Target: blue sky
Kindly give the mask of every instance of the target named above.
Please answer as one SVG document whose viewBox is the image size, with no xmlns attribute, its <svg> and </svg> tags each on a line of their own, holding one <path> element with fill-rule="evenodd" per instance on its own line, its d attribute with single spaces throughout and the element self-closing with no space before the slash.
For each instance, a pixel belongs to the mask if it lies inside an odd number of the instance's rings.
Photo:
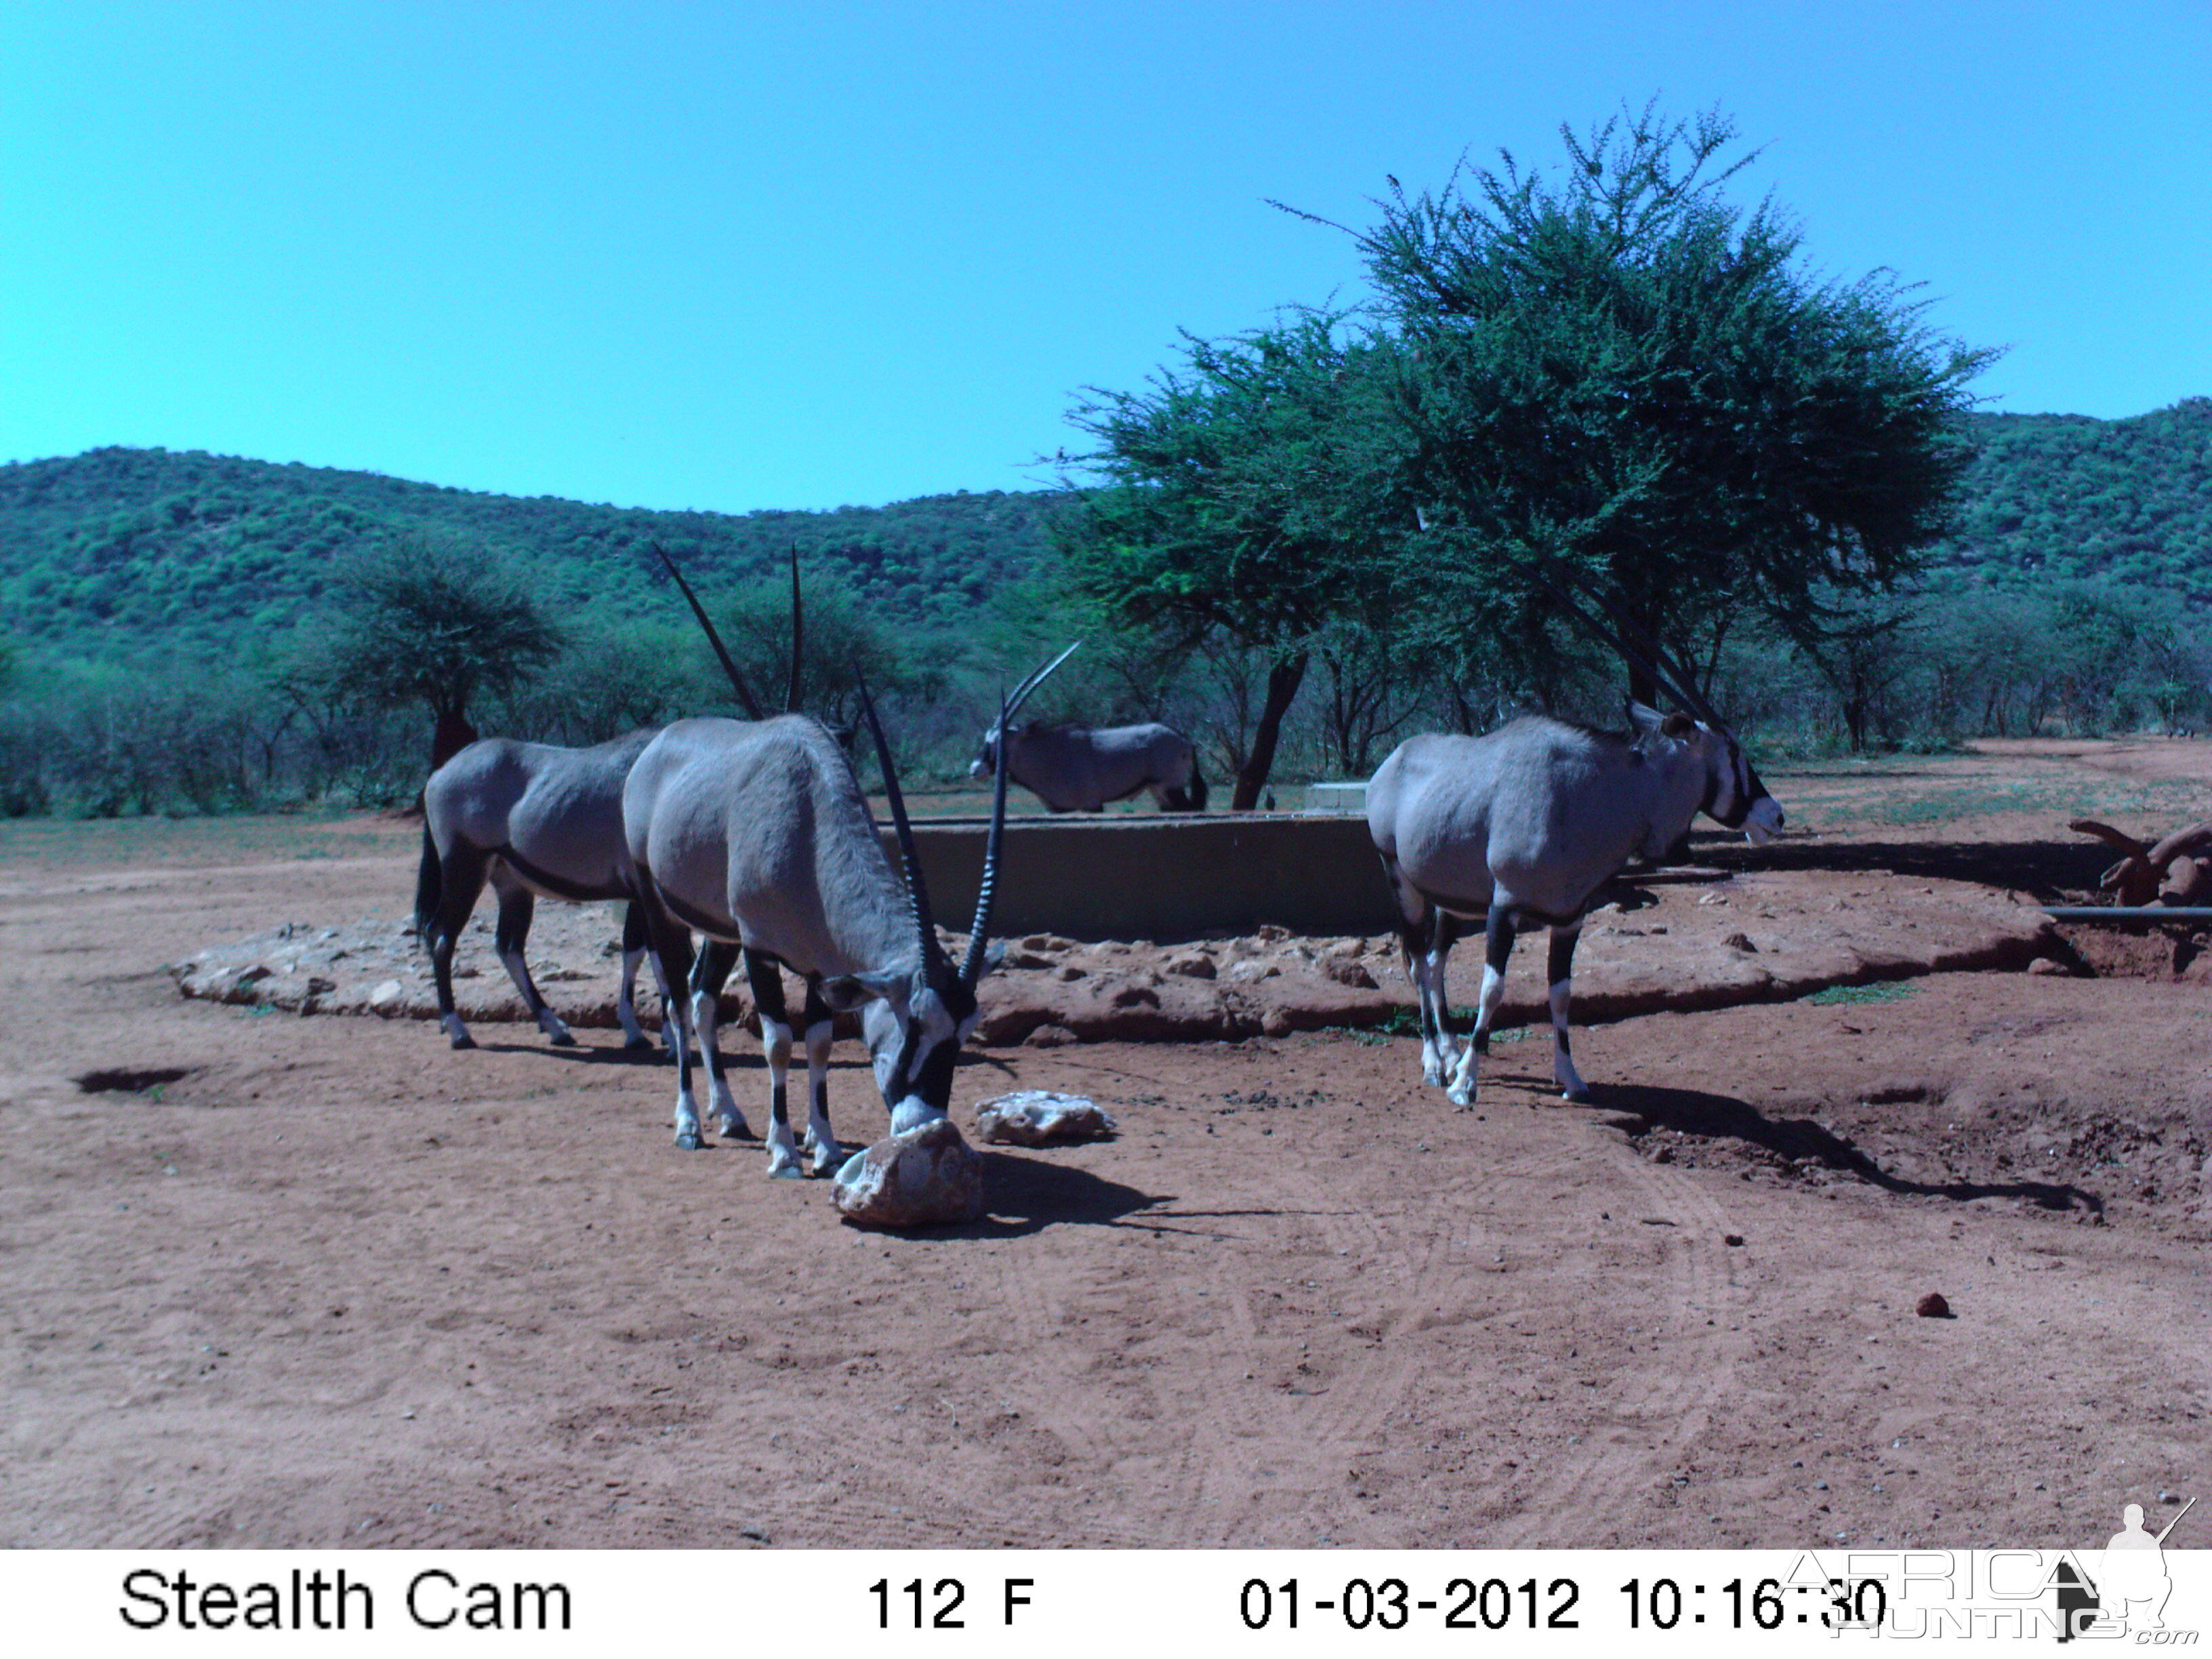
<svg viewBox="0 0 2212 1659">
<path fill-rule="evenodd" d="M 1846 278 L 1881 265 L 1926 284 L 1937 327 L 2008 352 L 1978 384 L 1996 410 L 2130 416 L 2212 391 L 2212 0 L 2124 0 L 2103 9 L 2042 3 L 1636 3 L 939 5 L 107 4 L 11 5 L 0 60 L 0 459 L 30 459 L 108 444 L 157 445 L 375 471 L 461 487 L 660 507 L 815 507 L 1040 483 L 1080 387 L 1132 387 L 1173 354 L 1179 330 L 1233 334 L 1294 303 L 1358 296 L 1360 271 L 1347 238 L 1266 206 L 1269 197 L 1359 227 L 1393 173 L 1413 191 L 1442 185 L 1460 155 L 1553 161 L 1558 132 L 1656 94 L 1670 113 L 1721 106 L 1765 153 L 1746 179 L 1799 216 L 1816 267 Z"/>
</svg>

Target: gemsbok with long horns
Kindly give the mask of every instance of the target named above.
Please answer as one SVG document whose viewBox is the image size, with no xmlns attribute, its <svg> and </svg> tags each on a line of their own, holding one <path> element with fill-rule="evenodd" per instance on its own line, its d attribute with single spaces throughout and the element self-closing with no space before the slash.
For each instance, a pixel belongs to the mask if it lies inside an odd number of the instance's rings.
<svg viewBox="0 0 2212 1659">
<path fill-rule="evenodd" d="M 759 1006 L 769 1067 L 769 1175 L 801 1174 L 786 1094 L 793 1032 L 783 1011 L 779 963 L 806 980 L 809 1005 L 833 1012 L 863 1008 L 863 1032 L 895 1134 L 946 1115 L 958 1048 L 977 1018 L 976 984 L 991 963 L 986 947 L 1005 829 L 1006 783 L 997 785 L 977 904 L 963 960 L 956 969 L 938 941 L 925 880 L 886 740 L 865 685 L 861 692 L 906 872 L 903 884 L 885 854 L 848 757 L 819 721 L 798 714 L 754 723 L 720 720 L 680 720 L 659 734 L 631 769 L 623 793 L 624 831 L 653 947 L 671 984 L 685 982 L 692 963 L 690 930 L 744 951 Z M 842 1157 L 829 1119 L 825 1074 L 811 1062 L 812 1091 L 804 1146 L 809 1174 L 831 1174 Z M 678 1030 L 676 1144 L 689 1150 L 702 1144 L 687 1030 Z M 718 1127 L 742 1133 L 743 1118 L 719 1085 L 713 1107 Z M 678 998 L 670 1006 L 681 1027 L 694 1017 Z M 826 1061 L 828 1024 L 819 1027 Z"/>
<path fill-rule="evenodd" d="M 1035 793 L 1052 812 L 1093 811 L 1148 789 L 1164 811 L 1203 811 L 1208 799 L 1207 787 L 1199 770 L 1194 744 L 1181 732 L 1158 722 L 1105 728 L 1069 724 L 1009 726 L 1002 720 L 989 727 L 969 769 L 972 779 L 991 777 L 1003 767 L 1014 781 Z M 1057 661 L 1032 678 L 1040 680 Z M 1017 701 L 1030 688 L 1018 688 Z"/>
<path fill-rule="evenodd" d="M 1589 1090 L 1573 1063 L 1569 1035 L 1572 959 L 1583 921 L 1606 882 L 1633 860 L 1662 861 L 1682 840 L 1699 811 L 1761 845 L 1784 825 L 1784 812 L 1768 793 L 1739 744 L 1685 674 L 1662 672 L 1662 652 L 1645 636 L 1643 651 L 1582 610 L 1555 579 L 1522 567 L 1572 615 L 1692 712 L 1667 715 L 1632 702 L 1630 732 L 1619 735 L 1541 716 L 1522 717 L 1481 738 L 1437 733 L 1412 738 L 1387 757 L 1367 787 L 1368 825 L 1399 909 L 1401 944 L 1419 1009 L 1424 1079 L 1470 1106 L 1516 933 L 1538 923 L 1550 927 L 1549 981 L 1555 1080 L 1568 1100 L 1588 1100 Z M 1464 1052 L 1455 1053 L 1449 1026 L 1446 962 L 1465 921 L 1484 920 L 1487 954 L 1474 1029 Z"/>
<path fill-rule="evenodd" d="M 456 1049 L 476 1046 L 456 1007 L 451 969 L 455 945 L 488 882 L 499 897 L 494 946 L 531 1016 L 556 1046 L 571 1046 L 575 1039 L 538 991 L 529 972 L 525 949 L 538 896 L 574 902 L 629 901 L 634 889 L 623 830 L 622 790 L 629 769 L 658 732 L 648 727 L 593 747 L 574 748 L 495 738 L 477 740 L 448 759 L 427 781 L 423 793 L 424 827 L 415 908 L 416 932 L 430 952 L 441 1025 Z M 644 918 L 633 902 L 625 917 L 617 1018 L 630 1048 L 651 1046 L 635 1012 L 635 978 L 647 946 Z M 704 626 L 741 706 L 759 720 L 762 708 L 672 559 L 655 544 L 654 549 Z M 801 627 L 796 546 L 791 568 L 794 639 L 787 704 L 797 702 Z M 670 1000 L 670 981 L 660 983 L 664 1005 Z"/>
</svg>

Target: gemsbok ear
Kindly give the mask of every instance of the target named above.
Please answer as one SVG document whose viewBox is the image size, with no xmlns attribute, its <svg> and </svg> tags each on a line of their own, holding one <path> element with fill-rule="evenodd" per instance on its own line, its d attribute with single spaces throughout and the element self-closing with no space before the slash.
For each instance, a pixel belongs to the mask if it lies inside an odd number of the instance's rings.
<svg viewBox="0 0 2212 1659">
<path fill-rule="evenodd" d="M 823 1000 L 835 1012 L 851 1012 L 874 1000 L 881 1000 L 902 1006 L 911 984 L 909 975 L 897 970 L 876 970 L 826 978 L 820 984 Z"/>
<path fill-rule="evenodd" d="M 1624 698 L 1624 708 L 1632 729 L 1647 735 L 1656 735 L 1662 727 L 1663 719 L 1659 711 L 1631 698 Z"/>
</svg>

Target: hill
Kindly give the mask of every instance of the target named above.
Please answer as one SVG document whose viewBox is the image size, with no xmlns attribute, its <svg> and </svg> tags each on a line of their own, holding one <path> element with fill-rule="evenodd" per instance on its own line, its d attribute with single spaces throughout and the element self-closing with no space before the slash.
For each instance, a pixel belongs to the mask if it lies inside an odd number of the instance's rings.
<svg viewBox="0 0 2212 1659">
<path fill-rule="evenodd" d="M 0 634 L 57 655 L 116 659 L 153 647 L 185 658 L 212 659 L 235 649 L 240 639 L 284 629 L 319 606 L 336 559 L 356 546 L 416 530 L 447 533 L 506 554 L 540 574 L 544 589 L 568 606 L 611 620 L 672 614 L 666 580 L 648 545 L 657 540 L 681 562 L 696 586 L 711 590 L 778 573 L 795 542 L 816 580 L 842 578 L 893 617 L 926 626 L 957 625 L 988 592 L 1033 570 L 1045 553 L 1045 495 L 997 492 L 933 496 L 882 507 L 736 514 L 648 511 L 467 491 L 359 472 L 157 449 L 106 448 L 76 457 L 0 465 Z"/>
<path fill-rule="evenodd" d="M 2179 592 L 2198 605 L 2212 602 L 2212 398 L 2194 398 L 2144 416 L 2110 421 L 2075 416 L 1984 414 L 1970 416 L 1978 453 L 1966 477 L 1959 533 L 1936 555 L 1937 578 L 1978 579 L 1997 586 L 2026 586 L 2064 579 L 2100 579 Z"/>
<path fill-rule="evenodd" d="M 154 449 L 104 448 L 78 457 L 0 465 L 0 635 L 54 655 L 121 660 L 154 648 L 181 659 L 215 659 L 288 627 L 320 605 L 334 559 L 356 544 L 425 529 L 474 540 L 532 566 L 563 605 L 614 622 L 672 614 L 650 541 L 667 546 L 702 587 L 719 588 L 775 574 L 794 542 L 819 580 L 845 578 L 880 614 L 926 628 L 960 628 L 987 596 L 1036 572 L 1047 559 L 1048 495 L 997 492 L 932 496 L 884 507 L 740 514 L 658 512 L 467 491 L 359 472 Z M 2073 416 L 1979 414 L 1968 417 L 1977 446 L 1957 535 L 1933 555 L 1935 583 L 2029 588 L 2066 579 L 2104 579 L 2212 604 L 2212 398 L 2197 398 L 2142 416 L 2107 421 Z"/>
</svg>

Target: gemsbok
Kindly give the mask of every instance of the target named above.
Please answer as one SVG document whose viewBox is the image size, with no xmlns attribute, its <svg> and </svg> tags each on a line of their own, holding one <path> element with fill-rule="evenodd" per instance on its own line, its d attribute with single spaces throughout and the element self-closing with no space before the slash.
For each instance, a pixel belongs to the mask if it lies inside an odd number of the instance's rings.
<svg viewBox="0 0 2212 1659">
<path fill-rule="evenodd" d="M 1516 933 L 1534 924 L 1549 927 L 1549 994 L 1555 1080 L 1568 1100 L 1588 1100 L 1589 1088 L 1573 1064 L 1569 1034 L 1572 959 L 1583 921 L 1606 882 L 1633 860 L 1662 861 L 1682 840 L 1699 811 L 1763 845 L 1785 822 L 1737 741 L 1684 676 L 1662 674 L 1656 646 L 1643 653 L 1588 616 L 1553 581 L 1536 576 L 1569 611 L 1694 713 L 1666 715 L 1631 702 L 1631 731 L 1614 734 L 1546 717 L 1525 716 L 1480 738 L 1434 732 L 1410 738 L 1385 760 L 1367 787 L 1367 823 L 1399 909 L 1401 945 L 1419 1006 L 1424 1079 L 1464 1107 L 1475 1100 L 1478 1057 L 1485 1052 Z M 1486 958 L 1474 1028 L 1465 1051 L 1455 1054 L 1449 1026 L 1446 962 L 1467 919 L 1485 919 Z"/>
<path fill-rule="evenodd" d="M 863 1032 L 895 1134 L 946 1115 L 958 1048 L 977 1018 L 976 984 L 991 963 L 986 947 L 1005 829 L 1006 783 L 997 785 L 970 943 L 957 969 L 939 945 L 912 830 L 881 726 L 863 686 L 863 708 L 875 745 L 905 870 L 905 882 L 890 865 L 848 757 L 819 720 L 792 714 L 756 723 L 722 720 L 680 720 L 657 735 L 631 769 L 623 792 L 624 832 L 653 948 L 671 985 L 686 982 L 692 963 L 691 931 L 744 951 L 760 1011 L 769 1070 L 769 1176 L 785 1178 L 802 1173 L 787 1108 L 787 1081 L 793 1033 L 784 1012 L 779 963 L 806 980 L 810 1011 L 863 1010 Z M 815 1061 L 816 1028 L 809 1030 L 811 1101 L 804 1146 L 809 1174 L 831 1174 L 842 1156 L 829 1120 L 825 1073 Z M 687 1030 L 678 1029 L 675 1143 L 688 1150 L 702 1145 Z M 725 1133 L 744 1133 L 743 1117 L 717 1079 L 712 1115 Z M 669 1005 L 681 1028 L 695 1018 L 679 997 Z M 826 1061 L 828 1019 L 817 1026 Z"/>
<path fill-rule="evenodd" d="M 499 897 L 495 948 L 534 1021 L 556 1046 L 573 1046 L 574 1037 L 539 993 L 528 970 L 525 949 L 538 896 L 579 902 L 631 900 L 632 882 L 623 830 L 622 789 L 630 767 L 659 730 L 648 727 L 593 747 L 573 748 L 494 738 L 477 740 L 448 759 L 425 784 L 423 843 L 416 889 L 414 926 L 431 957 L 441 1024 L 455 1049 L 476 1046 L 456 1008 L 452 973 L 453 951 L 488 881 Z M 635 978 L 647 944 L 643 915 L 632 902 L 625 916 L 617 1018 L 631 1049 L 651 1046 L 635 1013 Z M 703 608 L 665 550 L 653 547 L 702 624 L 741 705 L 757 720 L 761 707 L 708 621 Z M 787 702 L 797 701 L 801 621 L 796 547 L 792 560 L 793 648 Z M 664 1005 L 670 1000 L 670 982 L 660 983 Z"/>
<path fill-rule="evenodd" d="M 538 895 L 574 902 L 629 900 L 632 888 L 622 835 L 622 787 L 630 766 L 656 733 L 646 729 L 592 748 L 574 749 L 498 738 L 478 739 L 447 761 L 424 785 L 424 824 L 415 907 L 416 933 L 429 948 L 441 1027 L 456 1049 L 476 1046 L 455 1006 L 452 971 L 454 947 L 488 881 L 499 898 L 495 947 L 532 1018 L 556 1047 L 575 1040 L 533 984 L 524 954 Z M 617 1017 L 630 1048 L 651 1046 L 634 1008 L 636 971 L 646 946 L 644 918 L 633 903 L 625 919 Z"/>
<path fill-rule="evenodd" d="M 1190 738 L 1158 722 L 1105 728 L 1073 725 L 1006 726 L 1002 720 L 988 729 L 969 772 L 975 780 L 994 775 L 1003 754 L 1006 771 L 1054 813 L 1095 811 L 1147 789 L 1164 811 L 1198 811 L 1205 809 L 1209 794 Z"/>
</svg>

